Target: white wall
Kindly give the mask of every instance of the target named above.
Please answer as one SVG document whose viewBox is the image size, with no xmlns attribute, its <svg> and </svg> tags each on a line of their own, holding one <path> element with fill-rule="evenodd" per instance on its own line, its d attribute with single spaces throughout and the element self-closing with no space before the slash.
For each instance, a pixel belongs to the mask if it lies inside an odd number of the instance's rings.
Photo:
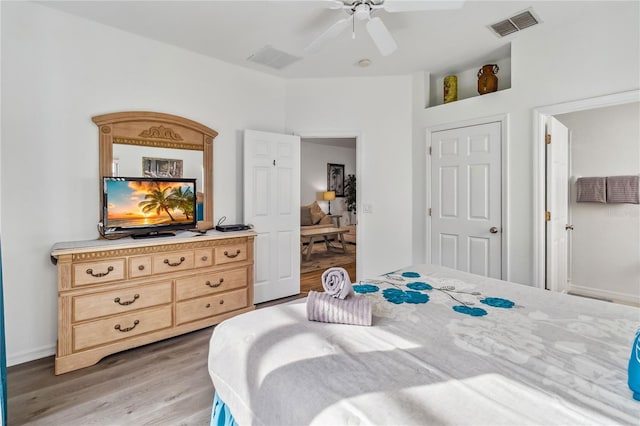
<svg viewBox="0 0 640 426">
<path fill-rule="evenodd" d="M 49 260 L 50 249 L 54 242 L 97 238 L 96 224 L 99 217 L 98 130 L 90 118 L 95 115 L 126 110 L 149 110 L 176 114 L 199 122 L 220 132 L 214 143 L 214 220 L 225 214 L 231 224 L 242 220 L 242 156 L 241 131 L 246 128 L 282 132 L 285 120 L 284 80 L 242 68 L 65 14 L 31 2 L 2 2 L 2 148 L 1 181 L 4 279 L 7 349 L 9 365 L 51 354 L 55 349 L 57 316 L 56 269 Z"/>
<path fill-rule="evenodd" d="M 571 254 L 570 290 L 613 299 L 640 302 L 640 205 L 628 204 L 575 203 L 575 186 L 572 186 L 570 201 L 570 222 L 575 228 L 570 234 Z M 640 103 L 624 105 L 560 115 L 555 117 L 568 127 L 571 133 L 570 157 L 572 177 L 635 175 L 640 174 Z"/>
<path fill-rule="evenodd" d="M 511 89 L 426 109 L 419 108 L 426 102 L 417 97 L 423 97 L 428 90 L 416 90 L 413 102 L 420 110 L 414 112 L 414 167 L 413 208 L 414 262 L 424 262 L 426 254 L 426 184 L 425 172 L 426 168 L 425 133 L 428 127 L 508 113 L 508 168 L 505 172 L 509 190 L 507 197 L 508 216 L 503 223 L 508 235 L 509 276 L 502 278 L 531 285 L 533 278 L 533 166 L 532 155 L 533 115 L 532 110 L 536 107 L 632 90 L 640 88 L 640 28 L 638 24 L 640 2 L 586 2 L 576 3 L 576 10 L 580 10 L 580 19 L 567 19 L 560 28 L 540 24 L 512 36 Z M 553 7 L 553 2 L 538 2 L 535 7 L 544 22 L 544 7 Z M 421 84 L 420 75 L 414 75 L 415 84 Z"/>
<path fill-rule="evenodd" d="M 348 174 L 356 174 L 356 160 L 355 139 L 353 142 L 355 148 L 348 148 L 339 146 L 335 146 L 312 142 L 307 139 L 302 139 L 301 148 L 301 190 L 300 199 L 301 205 L 307 205 L 316 200 L 325 212 L 328 212 L 328 201 L 319 201 L 318 196 L 318 192 L 322 192 L 327 190 L 327 163 L 345 165 L 344 173 L 345 181 Z M 348 222 L 344 201 L 344 197 L 337 197 L 331 204 L 331 213 L 335 215 L 341 215 L 345 214 L 345 218 L 341 220 L 341 225 L 346 225 Z"/>
<path fill-rule="evenodd" d="M 360 134 L 358 150 L 358 172 L 356 176 L 358 184 L 358 244 L 357 260 L 359 279 L 390 271 L 411 264 L 412 255 L 411 206 L 412 202 L 411 161 L 412 134 L 411 121 L 411 98 L 412 84 L 411 75 L 399 77 L 314 79 L 287 80 L 287 130 L 305 134 L 320 130 L 326 133 L 342 134 L 356 132 Z M 370 213 L 364 213 L 365 207 L 370 207 Z"/>
</svg>

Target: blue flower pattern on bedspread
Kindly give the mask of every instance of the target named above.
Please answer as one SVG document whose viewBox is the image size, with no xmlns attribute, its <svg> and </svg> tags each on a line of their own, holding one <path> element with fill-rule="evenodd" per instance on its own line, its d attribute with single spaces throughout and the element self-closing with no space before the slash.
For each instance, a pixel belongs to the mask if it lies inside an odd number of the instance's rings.
<svg viewBox="0 0 640 426">
<path fill-rule="evenodd" d="M 481 308 L 467 306 L 465 305 L 456 305 L 458 306 L 453 306 L 453 310 L 459 313 L 477 317 L 479 316 L 483 316 L 487 315 L 487 311 Z"/>
<path fill-rule="evenodd" d="M 391 303 L 398 304 L 406 303 L 413 304 L 423 304 L 429 302 L 429 297 L 427 294 L 421 293 L 417 291 L 413 291 L 409 290 L 405 291 L 395 288 L 388 288 L 383 291 L 383 295 L 385 299 Z"/>
<path fill-rule="evenodd" d="M 358 285 L 353 285 L 353 290 L 357 293 L 363 294 L 370 293 L 374 293 L 379 291 L 379 287 L 375 285 L 371 284 L 360 284 Z"/>
<path fill-rule="evenodd" d="M 420 274 L 416 272 L 403 272 L 401 275 L 406 278 L 416 278 L 420 277 Z"/>
<path fill-rule="evenodd" d="M 479 301 L 482 303 L 493 307 L 504 308 L 512 308 L 515 304 L 511 301 L 507 299 L 491 297 L 488 297 Z"/>
<path fill-rule="evenodd" d="M 432 290 L 433 288 L 431 285 L 424 282 L 413 282 L 406 285 L 409 288 L 413 290 Z"/>
<path fill-rule="evenodd" d="M 423 281 L 406 282 L 405 278 L 421 278 L 420 273 L 409 271 L 402 272 L 396 271 L 384 275 L 387 280 L 378 281 L 374 280 L 372 282 L 377 283 L 386 283 L 394 286 L 382 290 L 382 296 L 388 302 L 397 305 L 406 304 L 425 304 L 430 301 L 430 296 L 422 291 L 438 291 L 443 293 L 459 304 L 452 307 L 453 310 L 458 313 L 475 317 L 487 316 L 489 312 L 484 308 L 472 306 L 476 303 L 468 300 L 468 296 L 474 296 L 483 304 L 495 308 L 509 309 L 515 306 L 514 302 L 507 299 L 495 297 L 483 297 L 479 291 L 468 291 L 456 290 L 455 286 L 451 285 L 445 285 L 438 287 Z M 380 287 L 370 283 L 364 283 L 353 286 L 354 292 L 362 294 L 379 292 Z M 461 300 L 460 295 L 467 295 L 466 301 Z M 410 289 L 405 291 L 404 287 Z"/>
</svg>

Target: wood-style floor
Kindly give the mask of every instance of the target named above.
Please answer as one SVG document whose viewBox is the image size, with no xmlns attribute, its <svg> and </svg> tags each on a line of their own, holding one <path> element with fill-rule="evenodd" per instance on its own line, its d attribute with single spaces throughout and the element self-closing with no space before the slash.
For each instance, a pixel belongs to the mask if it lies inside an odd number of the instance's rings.
<svg viewBox="0 0 640 426">
<path fill-rule="evenodd" d="M 209 425 L 214 390 L 207 368 L 208 345 L 213 327 L 104 357 L 97 365 L 57 376 L 53 375 L 55 358 L 49 357 L 8 368 L 7 376 L 8 392 L 8 424 L 12 426 L 29 425 Z M 301 295 L 257 305 L 257 309 L 304 296 L 311 290 L 323 291 L 320 279 L 322 270 L 301 275 Z M 355 263 L 343 266 L 355 278 Z"/>
</svg>

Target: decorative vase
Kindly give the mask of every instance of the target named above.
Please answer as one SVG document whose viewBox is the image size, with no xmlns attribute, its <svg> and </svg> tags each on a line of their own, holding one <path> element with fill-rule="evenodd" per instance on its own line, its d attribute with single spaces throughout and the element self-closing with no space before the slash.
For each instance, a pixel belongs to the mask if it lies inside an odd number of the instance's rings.
<svg viewBox="0 0 640 426">
<path fill-rule="evenodd" d="M 494 92 L 498 90 L 498 79 L 496 75 L 499 70 L 498 64 L 488 64 L 483 66 L 478 72 L 477 76 L 478 78 L 478 93 L 481 95 L 488 93 Z"/>
<path fill-rule="evenodd" d="M 452 102 L 457 100 L 457 76 L 453 75 L 444 77 L 444 103 Z"/>
</svg>

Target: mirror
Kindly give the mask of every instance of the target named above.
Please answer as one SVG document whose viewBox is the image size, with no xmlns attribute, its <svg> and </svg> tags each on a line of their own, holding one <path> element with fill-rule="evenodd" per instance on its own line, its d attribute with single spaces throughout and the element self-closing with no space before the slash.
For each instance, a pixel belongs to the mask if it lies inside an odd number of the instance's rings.
<svg viewBox="0 0 640 426">
<path fill-rule="evenodd" d="M 160 177 L 197 178 L 196 186 L 200 192 L 203 187 L 203 152 L 197 151 L 118 144 L 114 143 L 112 149 L 112 175 L 126 177 Z"/>
<path fill-rule="evenodd" d="M 100 211 L 102 211 L 102 176 L 153 177 L 170 177 L 197 178 L 196 187 L 202 205 L 202 216 L 197 223 L 200 229 L 212 228 L 213 222 L 213 140 L 217 135 L 216 131 L 200 124 L 182 117 L 161 113 L 133 111 L 96 116 L 91 119 L 99 126 L 100 162 L 99 171 L 100 175 Z"/>
</svg>

